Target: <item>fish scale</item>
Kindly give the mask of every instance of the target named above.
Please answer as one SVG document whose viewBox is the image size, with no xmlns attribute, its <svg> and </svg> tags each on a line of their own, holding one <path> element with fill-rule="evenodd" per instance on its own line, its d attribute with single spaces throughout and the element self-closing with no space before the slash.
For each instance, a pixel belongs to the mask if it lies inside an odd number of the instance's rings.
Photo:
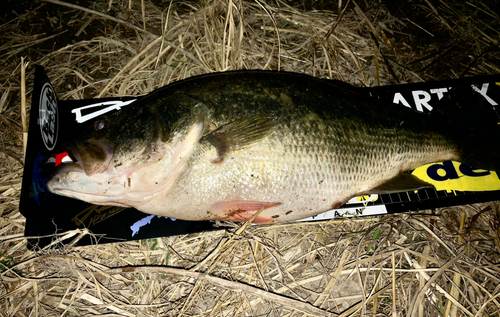
<svg viewBox="0 0 500 317">
<path fill-rule="evenodd" d="M 107 127 L 98 131 L 90 131 L 74 144 L 107 144 L 99 157 L 95 156 L 92 164 L 80 162 L 81 168 L 62 167 L 49 182 L 49 191 L 97 204 L 129 206 L 151 214 L 186 220 L 212 220 L 247 221 L 258 209 L 265 209 L 254 221 L 258 223 L 285 222 L 310 217 L 339 206 L 359 194 L 394 192 L 425 187 L 430 185 L 403 172 L 431 162 L 460 158 L 459 145 L 450 126 L 442 125 L 433 117 L 392 105 L 381 104 L 333 82 L 291 73 L 256 71 L 243 71 L 207 75 L 181 81 L 155 91 L 118 112 L 104 117 Z M 111 155 L 116 163 L 100 173 L 89 173 L 84 166 L 92 166 L 101 172 L 106 167 L 102 158 Z M 92 152 L 78 156 L 92 161 Z M 73 151 L 86 150 L 77 146 Z M 132 117 L 134 121 L 132 127 L 128 122 Z M 110 179 L 121 185 L 116 187 Z M 105 152 L 112 147 L 113 153 Z"/>
</svg>

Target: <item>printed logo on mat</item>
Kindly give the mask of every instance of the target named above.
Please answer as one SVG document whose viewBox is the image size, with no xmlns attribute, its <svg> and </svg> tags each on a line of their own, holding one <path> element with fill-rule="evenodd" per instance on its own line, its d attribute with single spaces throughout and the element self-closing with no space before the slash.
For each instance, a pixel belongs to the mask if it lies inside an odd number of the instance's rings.
<svg viewBox="0 0 500 317">
<path fill-rule="evenodd" d="M 39 118 L 38 122 L 40 127 L 41 135 L 44 143 L 46 147 L 49 151 L 53 150 L 56 144 L 58 135 L 58 115 L 57 98 L 54 90 L 50 83 L 46 83 L 42 86 L 39 103 Z"/>
</svg>

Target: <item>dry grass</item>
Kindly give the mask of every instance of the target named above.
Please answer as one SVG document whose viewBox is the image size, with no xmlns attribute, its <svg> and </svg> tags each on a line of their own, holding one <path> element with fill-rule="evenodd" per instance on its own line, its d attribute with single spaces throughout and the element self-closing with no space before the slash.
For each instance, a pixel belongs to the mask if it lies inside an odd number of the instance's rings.
<svg viewBox="0 0 500 317">
<path fill-rule="evenodd" d="M 54 0 L 38 3 L 23 2 L 2 14 L 0 22 L 0 129 L 1 133 L 0 196 L 0 316 L 301 316 L 308 315 L 431 316 L 499 316 L 500 307 L 500 206 L 496 203 L 472 205 L 415 213 L 354 220 L 243 227 L 208 233 L 84 247 L 67 246 L 56 248 L 64 235 L 55 236 L 52 246 L 33 252 L 27 251 L 23 218 L 18 211 L 23 163 L 23 141 L 21 56 L 29 63 L 26 72 L 28 102 L 31 98 L 33 64 L 43 64 L 62 99 L 143 94 L 171 82 L 202 73 L 239 69 L 280 69 L 340 80 L 361 86 L 421 81 L 500 73 L 499 16 L 488 2 L 440 2 L 438 7 L 426 0 L 386 6 L 376 1 L 331 3 L 326 1 L 241 1 L 221 0 L 192 2 L 128 1 L 84 1 L 84 7 L 69 7 Z M 63 234 L 77 240 L 88 231 L 75 231 Z"/>
</svg>

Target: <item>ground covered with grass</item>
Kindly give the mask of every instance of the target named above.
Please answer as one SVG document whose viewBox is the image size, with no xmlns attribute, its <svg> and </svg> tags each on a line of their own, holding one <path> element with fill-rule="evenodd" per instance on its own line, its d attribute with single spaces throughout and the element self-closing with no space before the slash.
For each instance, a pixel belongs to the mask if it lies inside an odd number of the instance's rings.
<svg viewBox="0 0 500 317">
<path fill-rule="evenodd" d="M 7 316 L 353 316 L 498 316 L 500 307 L 500 206 L 495 202 L 368 218 L 259 226 L 233 225 L 208 233 L 79 247 L 59 244 L 64 238 L 77 239 L 92 233 L 84 229 L 54 236 L 54 245 L 29 252 L 24 235 L 25 218 L 18 211 L 27 127 L 23 115 L 29 117 L 34 65 L 44 65 L 61 100 L 144 94 L 169 83 L 199 74 L 240 69 L 267 69 L 298 72 L 347 82 L 357 86 L 373 86 L 467 77 L 500 73 L 500 21 L 496 1 L 475 2 L 414 0 L 401 3 L 378 1 L 191 1 L 75 1 L 71 3 L 49 0 L 45 1 L 7 1 L 0 14 L 0 278 L 0 315 Z M 21 75 L 23 63 L 27 71 L 23 82 Z"/>
</svg>

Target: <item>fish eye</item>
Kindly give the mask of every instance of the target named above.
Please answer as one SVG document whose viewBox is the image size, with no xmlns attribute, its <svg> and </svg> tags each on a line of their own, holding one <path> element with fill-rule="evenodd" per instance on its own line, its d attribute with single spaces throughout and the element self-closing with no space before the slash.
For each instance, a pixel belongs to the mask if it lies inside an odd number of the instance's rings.
<svg viewBox="0 0 500 317">
<path fill-rule="evenodd" d="M 94 123 L 94 129 L 97 131 L 104 129 L 105 125 L 105 122 L 101 120 L 99 120 Z"/>
</svg>

